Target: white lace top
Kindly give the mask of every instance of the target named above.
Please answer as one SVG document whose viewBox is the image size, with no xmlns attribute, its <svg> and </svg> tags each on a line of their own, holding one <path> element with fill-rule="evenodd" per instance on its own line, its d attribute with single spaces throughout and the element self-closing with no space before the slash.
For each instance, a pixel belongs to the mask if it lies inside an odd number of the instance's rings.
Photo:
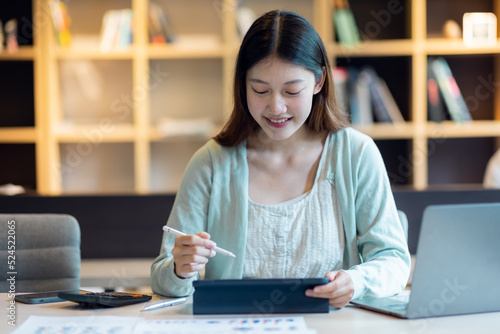
<svg viewBox="0 0 500 334">
<path fill-rule="evenodd" d="M 329 175 L 324 160 L 330 159 L 331 149 L 327 138 L 320 160 L 313 187 L 309 192 L 289 201 L 273 205 L 264 205 L 256 203 L 249 199 L 248 237 L 243 275 L 244 278 L 292 278 L 323 277 L 329 271 L 341 269 L 343 260 L 344 238 L 341 209 L 333 183 L 333 175 Z"/>
</svg>

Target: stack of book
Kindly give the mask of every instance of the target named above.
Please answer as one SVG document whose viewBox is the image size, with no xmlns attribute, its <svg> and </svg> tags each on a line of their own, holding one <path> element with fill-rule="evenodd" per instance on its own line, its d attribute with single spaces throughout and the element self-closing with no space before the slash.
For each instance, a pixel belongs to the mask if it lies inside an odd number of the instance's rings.
<svg viewBox="0 0 500 334">
<path fill-rule="evenodd" d="M 50 0 L 49 4 L 53 23 L 58 43 L 62 46 L 67 46 L 71 44 L 70 23 L 71 21 L 68 13 L 67 6 L 62 2 L 58 0 Z"/>
<path fill-rule="evenodd" d="M 334 73 L 335 89 L 341 106 L 350 112 L 352 125 L 368 125 L 377 122 L 393 123 L 396 124 L 405 122 L 400 110 L 393 97 L 385 81 L 377 75 L 376 71 L 371 66 L 365 66 L 359 70 L 354 67 L 338 67 L 334 69 Z"/>
<path fill-rule="evenodd" d="M 445 59 L 441 57 L 435 58 L 428 58 L 427 72 L 428 112 L 429 119 L 433 121 L 438 122 L 448 119 L 448 115 L 454 122 L 461 123 L 471 121 L 472 117 L 449 66 Z"/>
<path fill-rule="evenodd" d="M 171 21 L 169 16 L 161 7 L 156 4 L 151 2 L 149 5 L 149 18 L 148 26 L 150 42 L 153 44 L 159 44 L 172 43 L 176 40 L 176 36 L 172 27 Z"/>
<path fill-rule="evenodd" d="M 352 12 L 349 5 L 348 0 L 332 0 L 332 4 L 335 9 L 333 18 L 335 30 L 339 43 L 347 47 L 351 47 L 357 45 L 360 41 L 360 37 L 353 13 Z"/>
<path fill-rule="evenodd" d="M 251 8 L 243 6 L 239 6 L 236 11 L 236 22 L 238 31 L 238 35 L 242 38 L 243 38 L 257 17 L 255 13 Z"/>
<path fill-rule="evenodd" d="M 130 46 L 133 41 L 133 11 L 130 9 L 123 9 L 119 10 L 110 10 L 105 13 L 103 19 L 100 41 L 100 50 L 103 52 L 107 52 L 118 49 L 122 49 Z"/>
</svg>

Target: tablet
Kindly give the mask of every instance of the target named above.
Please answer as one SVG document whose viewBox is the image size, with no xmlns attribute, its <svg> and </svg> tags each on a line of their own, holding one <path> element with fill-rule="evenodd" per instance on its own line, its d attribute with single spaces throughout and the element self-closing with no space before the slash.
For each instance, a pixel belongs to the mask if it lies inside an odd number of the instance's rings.
<svg viewBox="0 0 500 334">
<path fill-rule="evenodd" d="M 296 313 L 329 313 L 329 299 L 307 297 L 304 291 L 329 282 L 327 278 L 305 278 L 303 279 L 253 279 L 231 280 L 202 280 L 192 282 L 195 289 L 193 297 L 193 314 L 273 314 Z"/>
</svg>

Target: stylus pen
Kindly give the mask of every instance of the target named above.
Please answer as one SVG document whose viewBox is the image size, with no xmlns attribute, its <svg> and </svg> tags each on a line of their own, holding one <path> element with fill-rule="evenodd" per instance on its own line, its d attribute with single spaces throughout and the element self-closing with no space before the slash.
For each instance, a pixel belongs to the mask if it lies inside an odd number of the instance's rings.
<svg viewBox="0 0 500 334">
<path fill-rule="evenodd" d="M 150 305 L 142 309 L 145 311 L 153 310 L 165 307 L 177 305 L 182 303 L 186 302 L 187 298 L 188 297 L 184 297 L 175 299 L 169 300 L 165 300 L 161 302 L 153 304 Z"/>
<path fill-rule="evenodd" d="M 186 234 L 175 229 L 167 226 L 163 226 L 163 230 L 168 233 L 170 233 L 176 236 L 182 236 L 186 235 Z M 216 246 L 212 249 L 221 254 L 224 255 L 235 258 L 236 256 L 231 252 Z"/>
</svg>

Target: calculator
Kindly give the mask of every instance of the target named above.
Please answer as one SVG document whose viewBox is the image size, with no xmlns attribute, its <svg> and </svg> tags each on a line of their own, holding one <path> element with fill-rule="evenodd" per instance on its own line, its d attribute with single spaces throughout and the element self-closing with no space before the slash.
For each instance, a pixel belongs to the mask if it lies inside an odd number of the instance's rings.
<svg viewBox="0 0 500 334">
<path fill-rule="evenodd" d="M 126 292 L 96 292 L 67 291 L 63 292 L 59 292 L 58 297 L 64 300 L 76 302 L 83 306 L 90 307 L 115 307 L 129 305 L 149 301 L 152 297 L 151 295 Z"/>
</svg>

